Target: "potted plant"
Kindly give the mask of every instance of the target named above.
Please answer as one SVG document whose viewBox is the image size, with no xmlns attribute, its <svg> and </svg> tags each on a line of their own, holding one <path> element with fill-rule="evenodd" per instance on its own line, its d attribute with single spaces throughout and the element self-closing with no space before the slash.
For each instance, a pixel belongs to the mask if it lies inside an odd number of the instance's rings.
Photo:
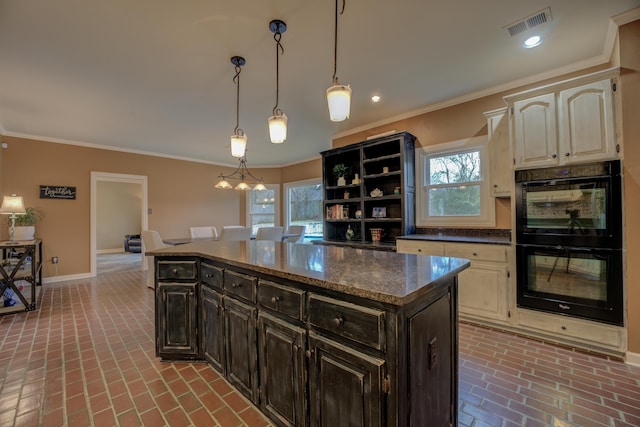
<svg viewBox="0 0 640 427">
<path fill-rule="evenodd" d="M 337 184 L 338 186 L 342 186 L 346 185 L 346 178 L 350 173 L 350 167 L 342 163 L 334 165 L 333 170 L 332 170 L 335 178 L 337 179 Z"/>
<path fill-rule="evenodd" d="M 35 224 L 44 219 L 45 215 L 44 209 L 28 207 L 25 210 L 25 214 L 17 215 L 15 219 L 14 238 L 16 240 L 30 240 L 34 239 L 35 231 Z M 9 218 L 9 228 L 11 224 L 11 220 Z"/>
</svg>

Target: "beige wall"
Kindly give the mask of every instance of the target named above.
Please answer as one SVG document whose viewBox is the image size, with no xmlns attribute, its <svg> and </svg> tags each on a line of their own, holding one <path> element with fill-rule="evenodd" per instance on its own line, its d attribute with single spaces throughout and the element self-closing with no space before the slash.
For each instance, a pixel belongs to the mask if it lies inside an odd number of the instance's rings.
<svg viewBox="0 0 640 427">
<path fill-rule="evenodd" d="M 90 269 L 90 176 L 92 171 L 148 176 L 148 205 L 152 212 L 148 218 L 149 229 L 157 230 L 164 237 L 187 237 L 190 225 L 213 225 L 219 228 L 226 224 L 244 223 L 244 215 L 240 207 L 244 205 L 244 193 L 234 191 L 213 189 L 219 173 L 230 173 L 234 169 L 205 164 L 54 143 L 4 136 L 3 140 L 10 145 L 3 152 L 1 176 L 3 194 L 15 193 L 23 196 L 27 205 L 42 207 L 47 213 L 45 220 L 36 226 L 36 235 L 43 239 L 44 260 L 43 271 L 44 278 L 53 276 L 56 271 L 50 262 L 51 255 L 60 257 L 57 272 L 60 276 L 89 273 Z M 40 184 L 75 186 L 77 190 L 77 200 L 59 200 L 39 199 L 39 188 Z M 270 183 L 280 184 L 280 168 L 265 168 L 250 170 Z M 0 227 L 0 235 L 7 239 L 6 227 Z"/>
<path fill-rule="evenodd" d="M 628 325 L 628 343 L 629 351 L 640 354 L 640 265 L 638 261 L 640 257 L 640 224 L 637 218 L 640 211 L 640 21 L 636 21 L 620 28 L 620 64 L 622 69 L 621 78 L 622 109 L 623 117 L 624 157 L 623 168 L 625 191 L 625 224 L 626 266 L 627 278 L 626 282 Z"/>
<path fill-rule="evenodd" d="M 99 181 L 95 184 L 97 189 L 96 200 L 96 248 L 98 252 L 103 251 L 124 250 L 123 242 L 125 234 L 139 234 L 141 230 L 142 184 L 108 181 Z"/>
</svg>

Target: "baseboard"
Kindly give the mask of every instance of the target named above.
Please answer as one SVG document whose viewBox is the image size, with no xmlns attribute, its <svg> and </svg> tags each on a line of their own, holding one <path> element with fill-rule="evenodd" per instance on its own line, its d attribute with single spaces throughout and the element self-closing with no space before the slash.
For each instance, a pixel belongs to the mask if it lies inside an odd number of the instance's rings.
<svg viewBox="0 0 640 427">
<path fill-rule="evenodd" d="M 100 254 L 117 253 L 125 253 L 124 249 L 122 248 L 113 248 L 111 249 L 104 249 L 96 250 L 96 254 Z"/>
<path fill-rule="evenodd" d="M 640 353 L 627 352 L 625 356 L 625 362 L 628 364 L 640 367 Z"/>
<path fill-rule="evenodd" d="M 89 273 L 81 273 L 83 274 L 79 274 L 60 276 L 55 276 L 44 278 L 42 279 L 43 284 L 59 282 L 69 280 L 73 280 L 90 278 L 96 276 L 93 276 Z"/>
</svg>

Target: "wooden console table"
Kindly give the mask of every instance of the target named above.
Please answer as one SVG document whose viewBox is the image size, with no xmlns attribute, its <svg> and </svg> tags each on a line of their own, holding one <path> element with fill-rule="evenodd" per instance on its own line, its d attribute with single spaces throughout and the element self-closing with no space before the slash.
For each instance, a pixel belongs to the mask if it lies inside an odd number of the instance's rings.
<svg viewBox="0 0 640 427">
<path fill-rule="evenodd" d="M 23 241 L 0 241 L 0 248 L 2 251 L 2 258 L 0 261 L 0 295 L 3 295 L 6 289 L 11 289 L 22 303 L 25 307 L 25 311 L 30 311 L 36 309 L 36 286 L 41 286 L 42 282 L 42 243 L 41 239 Z M 19 281 L 27 281 L 31 286 L 30 299 L 25 296 L 16 284 Z"/>
</svg>

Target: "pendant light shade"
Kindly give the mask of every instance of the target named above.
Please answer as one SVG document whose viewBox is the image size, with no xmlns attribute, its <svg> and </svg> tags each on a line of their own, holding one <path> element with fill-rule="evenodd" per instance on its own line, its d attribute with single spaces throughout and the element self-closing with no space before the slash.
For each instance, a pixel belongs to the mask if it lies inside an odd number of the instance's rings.
<svg viewBox="0 0 640 427">
<path fill-rule="evenodd" d="M 341 85 L 337 84 L 327 89 L 326 93 L 330 117 L 330 120 L 336 122 L 343 121 L 349 118 L 350 112 L 351 95 L 352 91 L 349 85 Z"/>
<path fill-rule="evenodd" d="M 235 73 L 233 80 L 236 85 L 236 125 L 234 129 L 234 133 L 231 137 L 231 153 L 233 157 L 241 158 L 245 155 L 247 136 L 239 126 L 239 105 L 240 83 L 240 78 L 241 68 L 246 62 L 244 58 L 239 56 L 234 56 L 231 58 L 231 62 L 235 67 Z"/>
<path fill-rule="evenodd" d="M 247 137 L 243 134 L 239 135 L 240 134 L 235 134 L 231 136 L 231 153 L 233 157 L 242 158 L 245 154 Z"/>
<path fill-rule="evenodd" d="M 338 20 L 338 15 L 343 13 L 346 1 L 347 0 L 343 0 L 342 9 L 339 14 L 338 9 L 338 0 L 335 0 L 334 47 L 334 62 L 333 85 L 327 89 L 326 93 L 330 119 L 331 121 L 338 122 L 348 119 L 350 115 L 350 107 L 352 90 L 349 85 L 341 85 L 338 80 L 337 73 Z"/>
<path fill-rule="evenodd" d="M 215 185 L 215 188 L 222 189 L 231 189 L 232 187 L 230 183 L 225 179 L 223 179 Z"/>
<path fill-rule="evenodd" d="M 235 190 L 242 190 L 247 191 L 245 190 L 250 190 L 251 188 L 246 182 L 242 181 L 235 187 Z"/>
<path fill-rule="evenodd" d="M 287 134 L 287 128 L 288 120 L 286 115 L 278 108 L 279 96 L 279 60 L 280 54 L 284 52 L 284 50 L 280 41 L 283 33 L 286 31 L 286 25 L 283 21 L 275 19 L 271 21 L 269 25 L 270 31 L 274 33 L 274 39 L 276 43 L 276 102 L 273 111 L 273 115 L 268 119 L 270 138 L 272 143 L 280 144 L 286 140 Z"/>
<path fill-rule="evenodd" d="M 283 114 L 270 116 L 268 120 L 269 126 L 270 138 L 272 143 L 282 143 L 286 140 L 287 134 L 287 122 L 288 120 L 286 114 L 282 113 Z"/>
</svg>

